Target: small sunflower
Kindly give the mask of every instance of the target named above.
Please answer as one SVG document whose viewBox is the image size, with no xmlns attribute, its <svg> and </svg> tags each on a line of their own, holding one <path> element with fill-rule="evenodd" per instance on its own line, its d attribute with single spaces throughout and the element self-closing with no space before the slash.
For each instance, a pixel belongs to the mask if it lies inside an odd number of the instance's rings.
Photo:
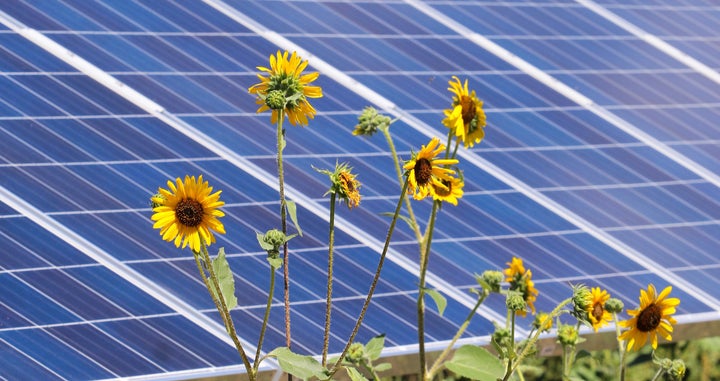
<svg viewBox="0 0 720 381">
<path fill-rule="evenodd" d="M 436 200 L 448 202 L 456 206 L 457 206 L 457 200 L 463 196 L 463 191 L 464 183 L 461 179 L 457 178 L 452 178 L 449 180 L 440 180 L 443 186 L 439 186 L 435 184 L 432 185 L 433 189 L 433 199 Z"/>
<path fill-rule="evenodd" d="M 650 338 L 653 349 L 657 349 L 657 335 L 659 334 L 667 340 L 672 340 L 673 325 L 678 322 L 671 315 L 675 313 L 675 307 L 680 304 L 679 298 L 667 298 L 673 288 L 670 286 L 666 287 L 658 296 L 654 285 L 649 284 L 647 290 L 641 290 L 640 301 L 640 305 L 638 309 L 634 310 L 628 310 L 628 314 L 633 316 L 631 319 L 619 322 L 620 327 L 629 328 L 619 336 L 619 340 L 625 340 L 628 342 L 627 347 L 628 352 L 632 349 L 639 350 L 647 341 Z"/>
<path fill-rule="evenodd" d="M 587 310 L 589 321 L 592 325 L 593 328 L 597 333 L 598 329 L 608 324 L 612 320 L 612 316 L 610 312 L 606 310 L 605 303 L 611 298 L 608 292 L 598 287 L 594 287 L 591 291 L 591 301 Z"/>
<path fill-rule="evenodd" d="M 360 182 L 356 179 L 357 175 L 352 173 L 352 168 L 346 163 L 336 164 L 334 171 L 315 169 L 319 172 L 328 175 L 331 183 L 331 187 L 326 194 L 330 193 L 334 193 L 338 199 L 345 202 L 349 209 L 355 208 L 359 205 L 361 197 L 359 191 L 361 186 Z"/>
<path fill-rule="evenodd" d="M 213 231 L 224 235 L 225 231 L 223 224 L 217 219 L 225 214 L 217 208 L 224 206 L 224 202 L 219 200 L 221 191 L 212 193 L 213 188 L 209 186 L 207 181 L 203 181 L 202 174 L 197 179 L 193 176 L 185 176 L 184 181 L 177 177 L 174 184 L 170 179 L 167 183 L 169 190 L 159 188 L 158 194 L 151 199 L 155 206 L 153 209 L 154 213 L 151 218 L 155 223 L 152 228 L 158 228 L 163 239 L 169 242 L 174 240 L 175 246 L 184 248 L 189 245 L 194 252 L 199 252 L 202 244 L 209 245 L 215 242 Z"/>
<path fill-rule="evenodd" d="M 435 137 L 417 153 L 413 155 L 412 159 L 405 163 L 404 168 L 407 172 L 409 184 L 407 193 L 411 193 L 416 200 L 421 200 L 428 196 L 434 195 L 434 187 L 447 188 L 442 182 L 442 180 L 452 182 L 455 171 L 442 166 L 454 165 L 458 163 L 458 159 L 436 159 L 435 157 L 441 152 L 445 150 L 445 146 L 439 142 L 439 138 Z"/>
<path fill-rule="evenodd" d="M 453 76 L 453 80 L 448 82 L 450 86 L 448 90 L 454 94 L 451 109 L 444 110 L 445 118 L 442 123 L 451 130 L 458 139 L 463 141 L 465 148 L 472 147 L 484 138 L 484 128 L 486 125 L 486 116 L 482 108 L 483 102 L 476 95 L 475 91 L 469 92 L 467 79 L 463 84 L 458 77 Z"/>
<path fill-rule="evenodd" d="M 313 119 L 316 111 L 306 98 L 322 98 L 322 88 L 308 85 L 319 77 L 319 73 L 315 72 L 307 74 L 301 74 L 309 62 L 303 61 L 294 51 L 291 55 L 286 51 L 282 53 L 279 51 L 274 55 L 269 56 L 270 68 L 264 67 L 257 67 L 257 69 L 269 75 L 257 74 L 261 82 L 250 87 L 248 92 L 257 96 L 256 103 L 260 105 L 257 114 L 272 108 L 271 123 L 277 123 L 280 110 L 284 110 L 291 124 L 304 126 L 308 124 L 308 118 Z"/>
<path fill-rule="evenodd" d="M 525 300 L 532 313 L 535 314 L 535 309 L 534 302 L 536 301 L 539 291 L 534 287 L 534 283 L 532 280 L 532 274 L 531 270 L 525 269 L 522 259 L 515 257 L 513 257 L 510 263 L 506 263 L 509 267 L 502 272 L 506 275 L 506 280 L 510 285 L 509 289 L 512 291 L 517 291 L 522 293 Z M 526 311 L 518 311 L 518 315 L 522 316 L 526 316 Z"/>
</svg>

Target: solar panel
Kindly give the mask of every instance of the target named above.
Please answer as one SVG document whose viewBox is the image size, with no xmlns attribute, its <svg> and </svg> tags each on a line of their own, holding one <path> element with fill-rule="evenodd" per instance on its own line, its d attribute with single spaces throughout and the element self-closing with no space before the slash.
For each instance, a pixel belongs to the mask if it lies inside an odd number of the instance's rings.
<svg viewBox="0 0 720 381">
<path fill-rule="evenodd" d="M 459 154 L 467 185 L 461 207 L 444 207 L 437 222 L 428 282 L 450 299 L 444 316 L 430 311 L 427 338 L 431 350 L 447 342 L 472 307 L 473 273 L 505 267 L 512 256 L 521 256 L 536 276 L 539 309 L 547 311 L 568 295 L 570 282 L 599 285 L 633 306 L 640 286 L 673 284 L 681 324 L 719 318 L 720 300 L 708 291 L 720 287 L 720 208 L 718 98 L 716 36 L 720 7 L 699 1 L 632 3 L 608 1 L 267 1 L 207 0 L 203 2 L 67 0 L 30 2 L 15 0 L 0 4 L 0 233 L 7 247 L 0 255 L 0 377 L 7 379 L 104 379 L 108 378 L 179 379 L 244 372 L 190 256 L 162 241 L 151 227 L 148 199 L 169 178 L 202 173 L 223 196 L 227 235 L 217 237 L 234 271 L 239 306 L 231 312 L 243 342 L 256 343 L 267 295 L 266 255 L 257 245 L 254 234 L 278 226 L 275 178 L 275 132 L 246 89 L 256 81 L 255 73 L 277 49 L 297 50 L 319 74 L 324 97 L 313 102 L 319 115 L 307 128 L 287 128 L 286 175 L 288 196 L 296 202 L 304 236 L 292 241 L 293 350 L 314 355 L 321 350 L 328 205 L 325 180 L 310 167 L 332 167 L 336 159 L 351 162 L 363 184 L 362 208 L 340 214 L 336 222 L 337 280 L 331 352 L 339 352 L 359 311 L 383 243 L 388 219 L 380 214 L 395 207 L 397 186 L 390 156 L 382 139 L 362 139 L 349 134 L 362 107 L 370 104 L 399 119 L 392 127 L 396 145 L 405 159 L 431 136 L 444 134 L 441 111 L 448 106 L 447 80 L 454 74 L 467 79 L 485 102 L 489 123 L 485 142 Z M 417 245 L 409 229 L 400 226 L 359 341 L 387 332 L 386 355 L 403 354 L 416 345 Z M 504 300 L 490 298 L 463 337 L 467 342 L 486 343 L 494 321 L 503 321 Z M 277 299 L 265 349 L 285 345 L 281 301 Z M 419 216 L 429 212 L 429 203 L 416 203 Z M 668 23 L 669 18 L 704 22 Z M 276 363 L 266 362 L 265 370 L 278 370 Z"/>
</svg>

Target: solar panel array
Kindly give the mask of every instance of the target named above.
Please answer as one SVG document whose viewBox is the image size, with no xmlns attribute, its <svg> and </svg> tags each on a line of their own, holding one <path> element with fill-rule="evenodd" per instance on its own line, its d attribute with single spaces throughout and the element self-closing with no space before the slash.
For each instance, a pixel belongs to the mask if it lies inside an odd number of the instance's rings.
<svg viewBox="0 0 720 381">
<path fill-rule="evenodd" d="M 467 185 L 459 207 L 444 206 L 437 222 L 428 282 L 450 298 L 445 315 L 429 312 L 427 339 L 433 349 L 450 339 L 472 304 L 473 273 L 503 268 L 513 255 L 525 259 L 540 291 L 537 308 L 547 311 L 568 295 L 570 282 L 600 285 L 632 307 L 641 287 L 674 285 L 680 323 L 719 318 L 720 301 L 711 291 L 720 288 L 720 125 L 720 92 L 718 86 L 720 8 L 708 1 L 413 1 L 267 1 L 207 0 L 203 2 L 66 0 L 40 2 L 13 0 L 0 4 L 0 235 L 4 243 L 0 258 L 0 379 L 177 379 L 243 371 L 188 251 L 180 252 L 151 229 L 148 198 L 170 178 L 201 174 L 223 194 L 226 231 L 211 250 L 224 245 L 235 277 L 239 306 L 231 312 L 241 337 L 249 346 L 256 341 L 266 299 L 267 265 L 254 235 L 278 226 L 275 169 L 275 132 L 267 114 L 259 114 L 247 88 L 257 82 L 256 71 L 278 49 L 298 50 L 319 73 L 324 96 L 312 102 L 319 114 L 306 128 L 287 127 L 286 176 L 289 197 L 297 202 L 303 237 L 291 241 L 293 349 L 317 355 L 321 347 L 327 244 L 327 180 L 310 167 L 331 168 L 337 159 L 353 166 L 363 184 L 361 209 L 339 211 L 332 352 L 340 351 L 359 310 L 384 240 L 388 219 L 380 214 L 393 209 L 399 193 L 390 157 L 382 137 L 358 138 L 350 133 L 363 106 L 372 105 L 399 119 L 390 129 L 403 159 L 433 136 L 443 136 L 442 112 L 451 102 L 446 83 L 453 74 L 467 79 L 485 103 L 489 123 L 485 142 L 459 154 Z M 417 245 L 408 228 L 400 226 L 359 341 L 387 332 L 387 354 L 404 352 L 416 344 Z M 505 301 L 491 297 L 464 336 L 468 341 L 485 344 Z M 281 299 L 277 299 L 265 349 L 284 345 Z M 429 212 L 430 202 L 415 203 L 421 217 Z"/>
</svg>

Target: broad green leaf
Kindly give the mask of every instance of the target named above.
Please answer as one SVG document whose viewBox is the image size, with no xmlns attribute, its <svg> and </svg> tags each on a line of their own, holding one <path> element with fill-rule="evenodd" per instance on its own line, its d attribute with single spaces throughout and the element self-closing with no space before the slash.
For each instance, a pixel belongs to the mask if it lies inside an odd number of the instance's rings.
<svg viewBox="0 0 720 381">
<path fill-rule="evenodd" d="M 505 370 L 502 362 L 484 348 L 472 345 L 464 345 L 457 350 L 451 360 L 444 364 L 447 368 L 459 376 L 465 377 L 470 379 L 484 381 L 495 381 L 503 376 Z"/>
<path fill-rule="evenodd" d="M 297 212 L 296 205 L 294 201 L 286 200 L 287 211 L 300 236 L 302 236 L 302 231 L 298 222 L 297 217 Z M 286 241 L 290 239 L 289 237 Z"/>
<path fill-rule="evenodd" d="M 384 334 L 375 337 L 368 341 L 368 342 L 365 346 L 365 354 L 371 361 L 376 359 L 380 357 L 381 353 L 384 348 L 385 336 Z"/>
<path fill-rule="evenodd" d="M 437 306 L 439 315 L 442 316 L 447 305 L 447 301 L 445 297 L 440 293 L 436 290 L 432 289 L 425 289 L 425 293 L 426 293 L 432 298 L 436 305 Z"/>
<path fill-rule="evenodd" d="M 281 258 L 269 258 L 268 256 L 267 260 L 273 269 L 274 270 L 275 270 L 281 267 L 283 263 L 283 259 Z"/>
<path fill-rule="evenodd" d="M 582 349 L 577 352 L 575 360 L 578 360 L 586 357 L 590 357 L 592 356 L 590 352 L 586 350 Z"/>
<path fill-rule="evenodd" d="M 390 369 L 392 368 L 392 364 L 390 363 L 383 363 L 376 365 L 373 367 L 375 371 L 375 372 L 379 373 Z"/>
<path fill-rule="evenodd" d="M 351 381 L 367 381 L 367 379 L 356 369 L 352 367 L 347 367 L 346 370 L 349 377 Z"/>
<path fill-rule="evenodd" d="M 282 370 L 296 377 L 306 380 L 315 377 L 322 379 L 327 378 L 325 368 L 316 360 L 311 356 L 305 356 L 294 353 L 286 347 L 279 347 L 270 352 L 268 356 L 276 358 Z"/>
<path fill-rule="evenodd" d="M 225 255 L 224 248 L 220 248 L 217 256 L 212 261 L 213 270 L 218 280 L 221 292 L 228 310 L 230 310 L 237 306 L 237 299 L 235 295 L 234 279 Z M 217 297 L 214 287 L 211 287 L 213 294 Z"/>
</svg>

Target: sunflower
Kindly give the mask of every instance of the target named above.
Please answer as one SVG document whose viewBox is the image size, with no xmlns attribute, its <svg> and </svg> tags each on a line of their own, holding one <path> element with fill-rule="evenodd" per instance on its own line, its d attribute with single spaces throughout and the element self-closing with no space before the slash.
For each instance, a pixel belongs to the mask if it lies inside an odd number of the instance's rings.
<svg viewBox="0 0 720 381">
<path fill-rule="evenodd" d="M 587 314 L 590 322 L 596 333 L 600 328 L 608 324 L 612 319 L 612 315 L 605 308 L 605 304 L 610 297 L 609 293 L 605 290 L 601 290 L 598 286 L 591 289 L 591 301 L 587 310 Z"/>
<path fill-rule="evenodd" d="M 457 200 L 462 197 L 463 193 L 464 182 L 458 178 L 452 178 L 449 180 L 440 180 L 443 186 L 439 186 L 433 183 L 432 185 L 433 189 L 433 200 L 445 201 L 457 206 Z"/>
<path fill-rule="evenodd" d="M 510 263 L 506 263 L 509 267 L 502 272 L 506 275 L 506 281 L 509 282 L 511 291 L 517 291 L 522 293 L 525 300 L 532 313 L 535 314 L 535 309 L 534 302 L 536 301 L 539 291 L 535 289 L 531 270 L 525 270 L 523 262 L 521 258 L 513 257 Z M 517 313 L 521 316 L 526 316 L 526 311 L 518 311 Z"/>
<path fill-rule="evenodd" d="M 408 191 L 417 200 L 421 200 L 430 195 L 434 195 L 434 187 L 446 188 L 448 187 L 441 182 L 444 181 L 452 182 L 455 171 L 441 166 L 452 165 L 459 163 L 457 159 L 436 159 L 435 157 L 441 152 L 445 150 L 445 146 L 439 142 L 439 138 L 435 137 L 408 161 L 403 167 L 407 172 L 409 184 Z"/>
<path fill-rule="evenodd" d="M 628 314 L 633 316 L 631 319 L 619 322 L 620 327 L 629 328 L 619 336 L 619 339 L 628 341 L 627 348 L 628 352 L 632 349 L 639 350 L 646 342 L 649 335 L 653 349 L 657 349 L 657 335 L 659 334 L 669 341 L 672 340 L 673 325 L 678 322 L 670 316 L 676 312 L 675 307 L 679 305 L 680 301 L 678 298 L 667 298 L 672 289 L 671 285 L 667 287 L 657 296 L 655 286 L 649 283 L 647 291 L 641 289 L 640 301 L 640 305 L 638 309 L 634 310 L 628 310 Z"/>
<path fill-rule="evenodd" d="M 215 242 L 213 231 L 224 235 L 225 231 L 223 224 L 217 219 L 224 216 L 223 212 L 217 209 L 225 203 L 219 200 L 220 191 L 211 194 L 213 189 L 200 175 L 197 180 L 194 176 L 185 176 L 184 181 L 177 177 L 174 184 L 170 179 L 167 183 L 169 190 L 159 188 L 158 194 L 152 198 L 154 213 L 151 218 L 155 223 L 152 228 L 158 228 L 163 239 L 169 242 L 174 240 L 175 246 L 184 248 L 189 245 L 194 252 L 199 252 L 202 244 L 209 245 Z"/>
<path fill-rule="evenodd" d="M 360 182 L 356 179 L 357 175 L 352 173 L 352 168 L 346 163 L 336 164 L 334 171 L 315 169 L 319 172 L 328 175 L 331 183 L 331 187 L 326 194 L 332 193 L 335 194 L 338 199 L 345 202 L 349 209 L 355 208 L 359 205 L 361 197 L 359 190 L 361 186 Z"/>
<path fill-rule="evenodd" d="M 282 53 L 279 51 L 274 55 L 269 56 L 270 68 L 264 67 L 257 67 L 257 69 L 269 75 L 257 74 L 261 82 L 250 87 L 248 92 L 257 96 L 256 103 L 260 105 L 257 114 L 272 108 L 271 123 L 277 123 L 280 110 L 284 110 L 291 124 L 304 126 L 308 124 L 308 118 L 313 119 L 316 111 L 306 98 L 322 98 L 322 89 L 318 86 L 308 86 L 319 77 L 319 73 L 315 72 L 307 74 L 301 74 L 309 62 L 303 61 L 294 51 L 291 55 L 286 51 Z M 278 95 L 281 100 L 277 100 Z"/>
<path fill-rule="evenodd" d="M 458 139 L 463 141 L 465 148 L 472 147 L 484 138 L 484 128 L 486 125 L 486 117 L 482 108 L 483 102 L 477 98 L 475 91 L 469 92 L 467 79 L 463 85 L 457 76 L 453 76 L 453 80 L 448 82 L 450 86 L 448 90 L 454 94 L 451 109 L 444 110 L 445 118 L 442 123 L 451 130 Z"/>
</svg>

